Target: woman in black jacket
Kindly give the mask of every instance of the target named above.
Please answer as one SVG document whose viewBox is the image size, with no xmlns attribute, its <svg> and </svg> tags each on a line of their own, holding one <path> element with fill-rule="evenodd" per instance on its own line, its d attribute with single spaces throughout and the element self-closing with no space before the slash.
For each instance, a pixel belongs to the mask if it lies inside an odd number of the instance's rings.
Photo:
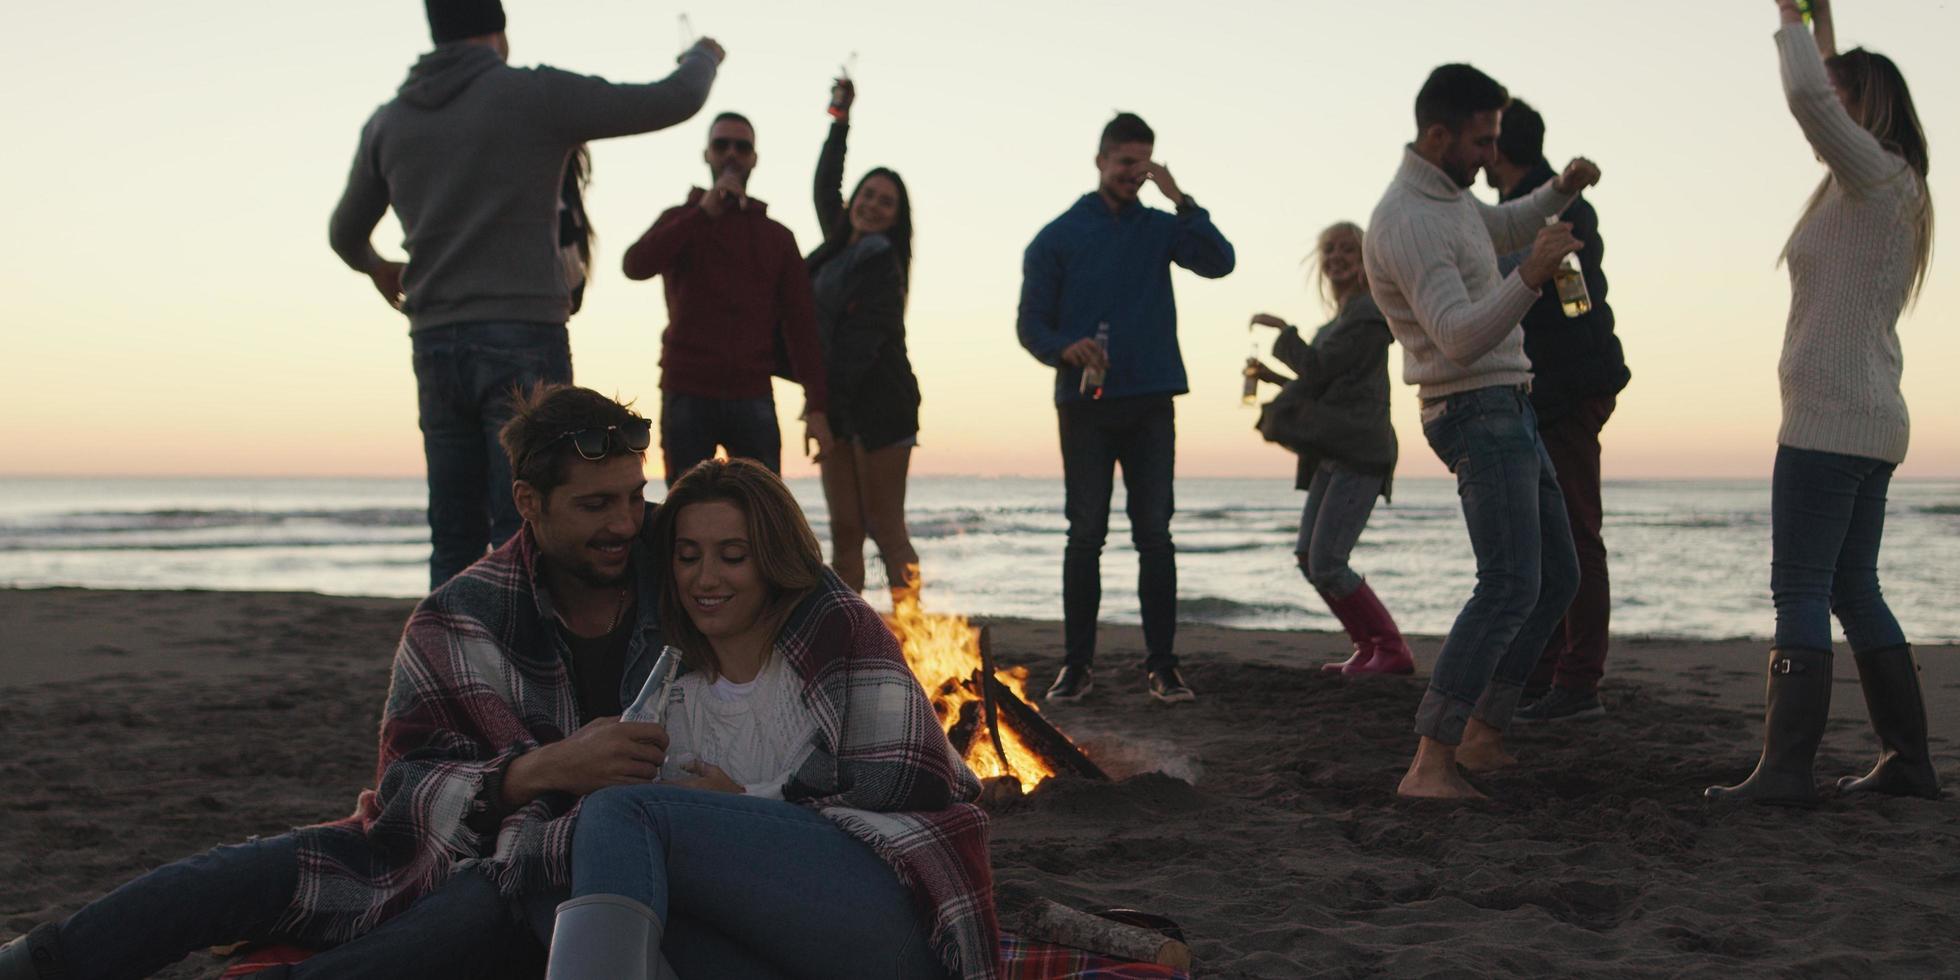
<svg viewBox="0 0 1960 980">
<path fill-rule="evenodd" d="M 905 525 L 904 504 L 910 453 L 917 442 L 919 389 L 906 352 L 904 323 L 912 240 L 911 210 L 905 184 L 896 172 L 880 166 L 861 177 L 847 205 L 841 193 L 853 85 L 849 79 L 838 79 L 833 90 L 833 124 L 816 169 L 813 194 L 825 241 L 807 257 L 828 376 L 829 422 L 838 446 L 819 462 L 830 519 L 833 569 L 853 590 L 865 587 L 864 542 L 867 535 L 877 544 L 893 592 L 916 586 L 918 560 Z"/>
<path fill-rule="evenodd" d="M 1315 250 L 1322 294 L 1338 311 L 1334 319 L 1318 329 L 1312 342 L 1303 341 L 1297 328 L 1270 314 L 1255 314 L 1252 324 L 1280 328 L 1272 353 L 1299 375 L 1292 380 L 1263 365 L 1254 365 L 1261 379 L 1288 386 L 1270 409 L 1300 408 L 1283 414 L 1296 422 L 1277 439 L 1300 455 L 1295 486 L 1308 491 L 1295 550 L 1300 569 L 1352 638 L 1353 654 L 1344 662 L 1324 665 L 1345 674 L 1412 673 L 1414 660 L 1394 620 L 1364 580 L 1347 563 L 1378 497 L 1388 498 L 1399 446 L 1389 416 L 1387 353 L 1393 338 L 1382 314 L 1371 299 L 1362 265 L 1362 229 L 1343 221 L 1322 231 Z"/>
</svg>

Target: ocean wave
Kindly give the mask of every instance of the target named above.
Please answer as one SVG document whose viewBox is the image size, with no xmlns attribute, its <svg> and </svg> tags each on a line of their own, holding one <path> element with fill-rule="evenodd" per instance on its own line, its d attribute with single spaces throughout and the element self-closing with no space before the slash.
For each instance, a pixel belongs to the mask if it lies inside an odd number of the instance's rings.
<svg viewBox="0 0 1960 980">
<path fill-rule="evenodd" d="M 1275 615 L 1300 612 L 1300 608 L 1292 604 L 1269 602 L 1248 602 L 1215 596 L 1202 595 L 1178 598 L 1177 617 L 1182 621 L 1204 622 L 1218 624 L 1271 617 Z"/>
<path fill-rule="evenodd" d="M 1914 508 L 1915 513 L 1933 516 L 1960 516 L 1960 503 L 1954 504 L 1939 504 L 1925 505 Z"/>
<path fill-rule="evenodd" d="M 226 528 L 272 527 L 295 522 L 318 522 L 358 528 L 425 527 L 426 512 L 420 508 L 375 508 L 305 509 L 267 511 L 242 509 L 184 509 L 75 511 L 24 520 L 0 522 L 0 535 L 29 533 L 43 535 L 202 530 Z"/>
<path fill-rule="evenodd" d="M 1195 544 L 1178 543 L 1175 550 L 1180 554 L 1202 555 L 1209 554 L 1228 554 L 1255 551 L 1273 547 L 1280 543 L 1275 541 L 1263 541 L 1259 542 L 1239 542 L 1219 544 Z"/>
<path fill-rule="evenodd" d="M 146 541 L 37 540 L 32 538 L 12 540 L 0 535 L 0 553 L 36 553 L 53 555 L 80 553 L 113 553 L 241 551 L 263 551 L 281 549 L 365 548 L 398 545 L 428 545 L 428 533 L 424 530 L 415 533 L 366 538 L 285 536 L 191 540 L 162 539 Z"/>
</svg>

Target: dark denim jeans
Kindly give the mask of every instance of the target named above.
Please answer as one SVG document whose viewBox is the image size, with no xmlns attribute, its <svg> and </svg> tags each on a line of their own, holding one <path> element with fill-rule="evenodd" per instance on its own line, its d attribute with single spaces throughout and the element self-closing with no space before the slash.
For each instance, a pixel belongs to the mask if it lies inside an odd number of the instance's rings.
<svg viewBox="0 0 1960 980">
<path fill-rule="evenodd" d="M 512 393 L 542 383 L 571 383 L 572 372 L 567 331 L 563 325 L 519 322 L 472 322 L 425 328 L 411 334 L 429 492 L 428 516 L 432 537 L 431 588 L 438 586 L 516 533 L 522 524 L 511 497 L 511 467 L 498 439 L 499 430 L 512 417 Z"/>
<path fill-rule="evenodd" d="M 1316 591 L 1331 600 L 1346 598 L 1364 582 L 1348 563 L 1350 556 L 1383 488 L 1383 476 L 1363 473 L 1328 459 L 1320 463 L 1312 477 L 1302 515 L 1295 552 L 1300 569 Z"/>
<path fill-rule="evenodd" d="M 1831 614 L 1838 616 L 1853 651 L 1872 651 L 1905 644 L 1905 636 L 1882 594 L 1877 573 L 1889 483 L 1896 465 L 1869 458 L 1779 446 L 1774 465 L 1772 491 L 1772 595 L 1776 613 L 1775 646 L 1826 652 L 1832 649 Z"/>
<path fill-rule="evenodd" d="M 241 941 L 269 941 L 316 948 L 333 945 L 316 935 L 274 931 L 298 884 L 295 838 L 283 835 L 225 846 L 158 868 L 80 909 L 60 926 L 57 936 L 64 976 L 82 980 L 145 977 L 199 949 Z M 523 963 L 542 963 L 543 943 L 521 922 L 514 902 L 501 896 L 488 878 L 473 872 L 459 872 L 437 889 L 365 935 L 329 949 L 296 966 L 256 974 L 261 977 L 466 978 L 496 976 Z"/>
<path fill-rule="evenodd" d="M 1422 414 L 1425 438 L 1455 476 L 1477 567 L 1477 581 L 1472 596 L 1457 617 L 1439 653 L 1416 718 L 1416 733 L 1450 744 L 1460 743 L 1465 725 L 1472 716 L 1500 731 L 1508 725 L 1529 675 L 1576 591 L 1579 570 L 1563 498 L 1524 389 L 1489 386 L 1425 402 Z"/>
<path fill-rule="evenodd" d="M 749 458 L 780 474 L 781 468 L 781 438 L 773 396 L 753 399 L 721 399 L 663 392 L 660 433 L 666 484 L 670 486 L 696 464 L 714 457 L 717 446 L 724 447 L 731 458 Z"/>
<path fill-rule="evenodd" d="M 646 904 L 665 923 L 662 950 L 680 977 L 750 978 L 825 977 L 936 977 L 944 974 L 927 940 L 928 921 L 894 871 L 872 849 L 817 812 L 788 802 L 658 784 L 606 788 L 585 799 L 573 838 L 573 895 L 618 894 Z"/>
<path fill-rule="evenodd" d="M 1100 559 L 1107 536 L 1115 467 L 1121 465 L 1133 543 L 1139 557 L 1138 590 L 1148 671 L 1175 666 L 1177 575 L 1170 523 L 1174 510 L 1175 425 L 1172 398 L 1166 395 L 1062 403 L 1058 408 L 1068 528 L 1063 571 L 1065 663 L 1085 667 L 1093 662 L 1101 594 Z"/>
</svg>

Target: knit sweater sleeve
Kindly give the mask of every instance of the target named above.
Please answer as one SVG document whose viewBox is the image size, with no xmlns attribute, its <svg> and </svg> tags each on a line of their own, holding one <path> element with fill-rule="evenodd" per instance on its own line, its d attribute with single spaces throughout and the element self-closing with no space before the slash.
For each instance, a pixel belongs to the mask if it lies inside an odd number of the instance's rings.
<svg viewBox="0 0 1960 980">
<path fill-rule="evenodd" d="M 1822 57 L 1808 29 L 1801 24 L 1786 25 L 1775 34 L 1787 103 L 1809 143 L 1835 176 L 1849 190 L 1856 191 L 1875 187 L 1897 176 L 1906 161 L 1884 149 L 1877 138 L 1853 121 L 1835 93 Z"/>
<path fill-rule="evenodd" d="M 1483 298 L 1472 301 L 1455 260 L 1448 232 L 1423 219 L 1407 217 L 1376 229 L 1371 236 L 1379 243 L 1377 255 L 1408 304 L 1419 327 L 1446 359 L 1465 368 L 1504 341 L 1536 300 L 1538 291 L 1525 284 L 1515 270 Z"/>
<path fill-rule="evenodd" d="M 1545 183 L 1529 194 L 1511 201 L 1494 205 L 1473 197 L 1497 252 L 1503 254 L 1530 246 L 1547 219 L 1561 214 L 1578 196 L 1557 191 L 1554 180 Z"/>
</svg>

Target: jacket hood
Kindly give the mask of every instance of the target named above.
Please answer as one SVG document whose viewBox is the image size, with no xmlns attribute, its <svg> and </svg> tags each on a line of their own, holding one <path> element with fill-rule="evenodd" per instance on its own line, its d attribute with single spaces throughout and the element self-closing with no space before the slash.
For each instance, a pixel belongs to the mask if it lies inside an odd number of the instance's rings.
<svg viewBox="0 0 1960 980">
<path fill-rule="evenodd" d="M 503 65 L 504 61 L 495 51 L 481 44 L 455 43 L 440 46 L 420 58 L 397 91 L 402 101 L 421 109 L 438 109 L 460 95 L 480 74 Z"/>
</svg>

